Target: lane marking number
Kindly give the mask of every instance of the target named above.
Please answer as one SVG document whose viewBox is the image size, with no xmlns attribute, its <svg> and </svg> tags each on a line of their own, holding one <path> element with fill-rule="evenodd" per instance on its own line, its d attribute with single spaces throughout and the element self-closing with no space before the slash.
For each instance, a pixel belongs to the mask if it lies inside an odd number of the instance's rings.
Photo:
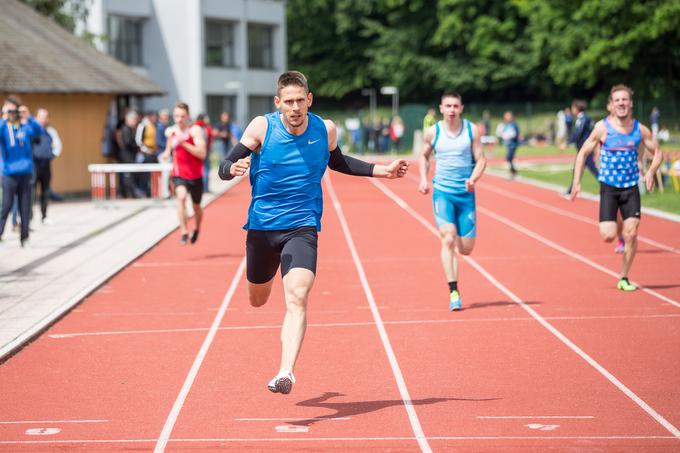
<svg viewBox="0 0 680 453">
<path fill-rule="evenodd" d="M 30 428 L 25 431 L 26 436 L 27 435 L 36 436 L 53 435 L 57 434 L 61 432 L 61 429 L 57 428 Z"/>
</svg>

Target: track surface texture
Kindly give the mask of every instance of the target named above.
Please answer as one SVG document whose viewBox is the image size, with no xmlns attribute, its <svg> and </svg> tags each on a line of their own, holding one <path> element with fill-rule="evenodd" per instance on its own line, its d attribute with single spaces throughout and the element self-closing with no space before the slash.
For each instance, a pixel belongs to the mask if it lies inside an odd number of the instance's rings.
<svg viewBox="0 0 680 453">
<path fill-rule="evenodd" d="M 583 199 L 569 204 L 553 192 L 487 175 L 477 186 L 478 239 L 472 256 L 458 259 L 463 311 L 449 313 L 447 288 L 439 260 L 439 241 L 433 226 L 431 196 L 417 193 L 416 168 L 407 178 L 393 181 L 361 179 L 330 172 L 324 178 L 325 205 L 317 277 L 309 302 L 307 334 L 295 373 L 298 381 L 289 395 L 271 394 L 265 386 L 278 369 L 280 323 L 285 312 L 279 275 L 268 303 L 260 308 L 249 307 L 244 271 L 245 233 L 242 229 L 250 194 L 245 181 L 208 207 L 198 243 L 181 247 L 177 231 L 124 269 L 22 351 L 0 366 L 0 451 L 276 451 L 545 451 L 648 452 L 680 450 L 680 224 L 647 215 L 641 221 L 639 250 L 630 277 L 643 288 L 630 294 L 614 289 L 621 258 L 597 235 L 597 204 Z"/>
</svg>

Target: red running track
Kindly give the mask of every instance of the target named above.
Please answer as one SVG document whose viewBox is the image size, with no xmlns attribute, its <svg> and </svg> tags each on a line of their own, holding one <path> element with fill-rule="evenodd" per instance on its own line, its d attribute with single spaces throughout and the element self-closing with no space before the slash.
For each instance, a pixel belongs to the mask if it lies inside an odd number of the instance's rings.
<svg viewBox="0 0 680 453">
<path fill-rule="evenodd" d="M 381 181 L 352 178 L 332 172 L 325 180 L 325 212 L 320 242 L 318 276 L 310 300 L 309 327 L 296 373 L 298 382 L 289 396 L 271 394 L 264 387 L 279 365 L 279 327 L 284 311 L 278 278 L 270 302 L 260 309 L 249 308 L 243 274 L 244 220 L 249 196 L 247 184 L 239 185 L 208 207 L 201 239 L 194 247 L 180 247 L 176 232 L 125 269 L 25 349 L 0 366 L 0 451 L 163 451 L 212 450 L 343 451 L 350 450 L 431 451 L 677 451 L 680 447 L 680 393 L 678 386 L 680 347 L 680 239 L 676 223 L 644 216 L 640 252 L 630 275 L 648 290 L 626 295 L 614 289 L 620 257 L 599 241 L 595 225 L 597 204 L 582 199 L 572 205 L 545 190 L 488 176 L 478 187 L 479 239 L 472 257 L 459 262 L 464 311 L 447 312 L 447 290 L 438 259 L 439 243 L 432 231 L 430 197 L 417 194 L 415 180 Z"/>
</svg>

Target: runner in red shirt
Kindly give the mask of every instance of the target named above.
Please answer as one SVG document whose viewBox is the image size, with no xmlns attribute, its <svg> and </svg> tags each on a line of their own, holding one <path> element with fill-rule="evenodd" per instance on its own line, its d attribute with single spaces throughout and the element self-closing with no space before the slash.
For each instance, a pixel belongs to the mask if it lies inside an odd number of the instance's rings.
<svg viewBox="0 0 680 453">
<path fill-rule="evenodd" d="M 189 108 L 187 104 L 178 101 L 173 110 L 174 125 L 166 129 L 167 144 L 165 150 L 161 156 L 161 160 L 169 160 L 172 151 L 173 163 L 172 180 L 177 201 L 177 209 L 182 236 L 180 242 L 185 246 L 189 241 L 185 203 L 187 194 L 191 195 L 194 213 L 195 227 L 190 240 L 192 244 L 196 242 L 199 233 L 203 212 L 200 204 L 203 193 L 203 161 L 206 157 L 206 144 L 202 128 L 197 125 L 190 125 Z"/>
</svg>

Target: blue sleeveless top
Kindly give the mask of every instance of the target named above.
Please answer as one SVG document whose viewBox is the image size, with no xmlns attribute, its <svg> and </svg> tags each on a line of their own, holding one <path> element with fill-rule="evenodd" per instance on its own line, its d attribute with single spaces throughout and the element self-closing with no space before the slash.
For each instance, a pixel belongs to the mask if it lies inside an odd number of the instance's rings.
<svg viewBox="0 0 680 453">
<path fill-rule="evenodd" d="M 287 131 L 281 120 L 279 111 L 265 115 L 268 124 L 265 138 L 260 150 L 251 155 L 250 177 L 252 197 L 248 213 L 248 221 L 243 229 L 262 230 L 286 230 L 310 225 L 320 231 L 323 206 L 321 179 L 327 167 L 330 155 L 328 147 L 328 136 L 325 124 L 319 116 L 309 113 L 307 130 L 298 137 Z"/>
<path fill-rule="evenodd" d="M 600 156 L 601 163 L 598 180 L 608 185 L 620 188 L 628 188 L 634 186 L 638 183 L 639 176 L 638 155 L 638 148 L 642 138 L 639 122 L 634 120 L 633 128 L 627 133 L 622 133 L 615 129 L 606 117 L 604 121 L 607 129 L 607 136 L 601 147 Z"/>
<path fill-rule="evenodd" d="M 435 136 L 433 147 L 435 154 L 436 166 L 433 184 L 434 188 L 449 193 L 466 193 L 465 180 L 470 178 L 475 163 L 472 148 L 473 139 L 471 126 L 468 120 L 462 119 L 461 128 L 457 135 L 453 136 L 446 131 L 442 121 L 436 123 Z"/>
</svg>

